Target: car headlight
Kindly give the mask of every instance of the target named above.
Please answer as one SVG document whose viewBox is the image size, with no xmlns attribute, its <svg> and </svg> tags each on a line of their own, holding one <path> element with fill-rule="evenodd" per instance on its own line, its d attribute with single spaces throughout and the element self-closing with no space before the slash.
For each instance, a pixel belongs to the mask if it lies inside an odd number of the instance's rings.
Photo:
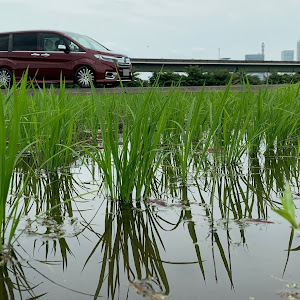
<svg viewBox="0 0 300 300">
<path fill-rule="evenodd" d="M 111 62 L 117 63 L 118 62 L 118 58 L 113 56 L 104 55 L 98 54 L 94 54 L 94 55 L 97 59 L 106 61 Z"/>
</svg>

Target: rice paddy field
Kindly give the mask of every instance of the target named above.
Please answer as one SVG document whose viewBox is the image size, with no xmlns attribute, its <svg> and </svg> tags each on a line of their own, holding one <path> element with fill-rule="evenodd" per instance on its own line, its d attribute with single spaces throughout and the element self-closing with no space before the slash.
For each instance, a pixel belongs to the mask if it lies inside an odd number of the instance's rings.
<svg viewBox="0 0 300 300">
<path fill-rule="evenodd" d="M 25 80 L 8 91 L 0 90 L 0 254 L 0 299 L 150 299 L 154 300 L 235 299 L 300 299 L 300 247 L 298 213 L 300 194 L 299 180 L 300 162 L 300 84 L 290 85 L 270 91 L 267 86 L 253 92 L 247 83 L 238 91 L 231 91 L 229 84 L 225 91 L 206 91 L 205 86 L 200 93 L 185 93 L 175 87 L 164 93 L 157 86 L 135 94 L 117 93 L 97 94 L 93 88 L 90 94 L 72 95 L 66 92 L 63 83 L 59 90 L 29 87 Z"/>
</svg>

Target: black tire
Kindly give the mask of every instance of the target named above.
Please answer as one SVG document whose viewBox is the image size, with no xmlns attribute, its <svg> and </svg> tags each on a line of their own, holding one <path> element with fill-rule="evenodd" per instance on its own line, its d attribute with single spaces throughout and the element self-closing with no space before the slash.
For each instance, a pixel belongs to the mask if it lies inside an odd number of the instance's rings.
<svg viewBox="0 0 300 300">
<path fill-rule="evenodd" d="M 95 80 L 95 73 L 91 67 L 87 66 L 80 66 L 75 73 L 75 83 L 79 85 L 82 88 L 88 88 L 91 86 L 90 81 L 91 79 L 94 84 Z"/>
<path fill-rule="evenodd" d="M 9 69 L 5 68 L 0 68 L 0 88 L 10 88 L 12 84 L 13 75 L 11 71 Z"/>
</svg>

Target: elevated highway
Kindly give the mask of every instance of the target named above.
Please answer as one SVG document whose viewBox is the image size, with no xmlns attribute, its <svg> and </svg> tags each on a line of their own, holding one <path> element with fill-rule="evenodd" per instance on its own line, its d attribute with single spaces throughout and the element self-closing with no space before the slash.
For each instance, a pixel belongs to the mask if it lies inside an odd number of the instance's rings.
<svg viewBox="0 0 300 300">
<path fill-rule="evenodd" d="M 168 71 L 185 72 L 189 66 L 197 66 L 205 71 L 210 71 L 220 69 L 226 69 L 231 72 L 253 72 L 257 73 L 262 72 L 300 72 L 300 62 L 290 61 L 292 62 L 278 61 L 254 61 L 246 60 L 248 61 L 240 60 L 207 60 L 185 59 L 162 59 L 140 58 L 131 58 L 132 65 L 137 71 L 142 72 L 157 72 L 161 70 Z"/>
</svg>

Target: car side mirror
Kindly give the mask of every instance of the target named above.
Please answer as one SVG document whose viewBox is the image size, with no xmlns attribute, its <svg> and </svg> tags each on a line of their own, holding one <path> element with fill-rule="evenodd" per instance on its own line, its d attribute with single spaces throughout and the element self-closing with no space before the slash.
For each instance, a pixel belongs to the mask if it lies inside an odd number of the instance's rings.
<svg viewBox="0 0 300 300">
<path fill-rule="evenodd" d="M 66 51 L 66 49 L 67 49 L 65 45 L 60 45 L 62 44 L 58 45 L 58 50 L 61 51 Z"/>
</svg>

